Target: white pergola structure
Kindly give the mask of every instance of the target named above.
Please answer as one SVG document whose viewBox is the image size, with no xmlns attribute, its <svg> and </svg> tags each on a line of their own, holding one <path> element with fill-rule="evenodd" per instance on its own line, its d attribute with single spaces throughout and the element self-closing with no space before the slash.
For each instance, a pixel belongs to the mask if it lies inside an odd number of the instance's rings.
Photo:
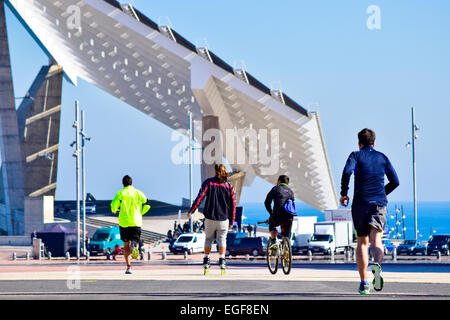
<svg viewBox="0 0 450 320">
<path fill-rule="evenodd" d="M 132 6 L 112 0 L 9 0 L 5 2 L 45 51 L 60 65 L 71 82 L 76 84 L 78 77 L 99 87 L 146 114 L 174 129 L 187 130 L 188 126 L 187 112 L 191 110 L 194 120 L 201 120 L 203 115 L 218 116 L 220 129 L 225 136 L 225 129 L 279 129 L 279 152 L 275 155 L 281 167 L 275 174 L 266 174 L 262 163 L 235 164 L 224 154 L 234 171 L 246 171 L 245 185 L 249 186 L 257 175 L 274 185 L 279 174 L 287 174 L 291 179 L 290 184 L 297 198 L 322 211 L 338 208 L 338 200 L 318 114 L 314 112 L 309 112 L 291 99 L 280 90 L 271 90 L 244 70 L 231 67 L 207 48 L 195 46 L 167 25 L 158 25 Z M 247 155 L 255 150 L 249 150 L 248 144 L 239 141 L 237 148 Z"/>
</svg>

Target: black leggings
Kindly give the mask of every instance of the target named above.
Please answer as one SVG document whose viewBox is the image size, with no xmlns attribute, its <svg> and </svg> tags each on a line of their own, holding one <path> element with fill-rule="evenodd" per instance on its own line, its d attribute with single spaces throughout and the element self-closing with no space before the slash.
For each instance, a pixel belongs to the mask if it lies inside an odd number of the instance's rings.
<svg viewBox="0 0 450 320">
<path fill-rule="evenodd" d="M 293 217 L 291 216 L 285 216 L 271 215 L 269 218 L 269 231 L 275 231 L 277 226 L 281 226 L 281 235 L 284 237 L 290 237 L 291 229 L 292 229 Z"/>
</svg>

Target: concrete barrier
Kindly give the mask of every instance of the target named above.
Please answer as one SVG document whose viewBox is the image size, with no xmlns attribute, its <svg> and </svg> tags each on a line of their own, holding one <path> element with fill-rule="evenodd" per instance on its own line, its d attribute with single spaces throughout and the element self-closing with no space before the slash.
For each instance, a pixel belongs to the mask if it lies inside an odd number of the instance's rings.
<svg viewBox="0 0 450 320">
<path fill-rule="evenodd" d="M 0 236 L 0 246 L 31 246 L 32 242 L 30 236 Z"/>
</svg>

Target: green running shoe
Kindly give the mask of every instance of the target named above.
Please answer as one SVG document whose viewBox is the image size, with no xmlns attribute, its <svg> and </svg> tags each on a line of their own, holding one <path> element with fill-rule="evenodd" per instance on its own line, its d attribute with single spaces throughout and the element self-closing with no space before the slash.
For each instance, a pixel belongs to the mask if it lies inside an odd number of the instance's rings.
<svg viewBox="0 0 450 320">
<path fill-rule="evenodd" d="M 370 293 L 369 284 L 366 282 L 367 283 L 361 282 L 359 288 L 358 292 L 362 295 L 366 295 Z"/>
<path fill-rule="evenodd" d="M 373 286 L 376 291 L 380 291 L 383 289 L 384 285 L 384 281 L 382 275 L 382 270 L 381 266 L 377 263 L 375 263 L 372 267 L 372 272 L 374 276 L 373 282 Z"/>
<path fill-rule="evenodd" d="M 132 252 L 131 254 L 133 259 L 138 259 L 139 255 L 139 250 L 137 246 L 137 243 L 136 242 L 132 242 Z"/>
</svg>

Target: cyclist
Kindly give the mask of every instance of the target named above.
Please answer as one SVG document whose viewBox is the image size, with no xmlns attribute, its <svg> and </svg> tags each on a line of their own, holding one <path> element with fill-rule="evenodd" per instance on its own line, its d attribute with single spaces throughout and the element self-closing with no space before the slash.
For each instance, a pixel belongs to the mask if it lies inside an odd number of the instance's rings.
<svg viewBox="0 0 450 320">
<path fill-rule="evenodd" d="M 381 265 L 384 256 L 382 240 L 382 231 L 386 222 L 387 210 L 387 195 L 399 186 L 399 180 L 395 171 L 388 158 L 382 153 L 375 150 L 375 132 L 367 128 L 362 130 L 358 134 L 359 151 L 352 152 L 349 156 L 342 174 L 341 185 L 341 193 L 340 204 L 347 208 L 350 199 L 347 195 L 349 187 L 350 176 L 354 172 L 354 193 L 352 205 L 352 217 L 357 236 L 357 241 L 356 258 L 358 271 L 360 275 L 361 282 L 358 290 L 360 294 L 369 294 L 369 289 L 366 272 L 368 267 L 368 248 L 370 243 L 375 262 L 371 269 L 374 276 L 373 285 L 376 291 L 382 290 L 384 283 L 381 271 Z M 384 178 L 385 174 L 390 182 L 385 186 Z"/>
<path fill-rule="evenodd" d="M 290 200 L 294 201 L 294 194 L 292 190 L 288 187 L 289 181 L 289 177 L 285 175 L 280 175 L 277 182 L 277 185 L 273 187 L 267 195 L 266 199 L 264 203 L 266 208 L 270 215 L 269 220 L 269 229 L 272 243 L 276 245 L 277 232 L 276 227 L 279 226 L 281 227 L 281 236 L 289 238 L 292 226 L 294 216 L 290 213 L 286 211 L 285 206 L 286 202 Z M 273 203 L 273 209 L 272 206 L 272 201 Z"/>
<path fill-rule="evenodd" d="M 112 213 L 116 213 L 120 206 L 119 217 L 119 226 L 121 239 L 124 243 L 124 252 L 125 260 L 127 265 L 126 274 L 132 274 L 131 263 L 131 256 L 136 260 L 140 254 L 137 245 L 140 241 L 142 222 L 142 215 L 146 213 L 150 208 L 147 198 L 143 193 L 132 186 L 132 178 L 127 175 L 122 178 L 123 189 L 117 193 L 111 204 L 111 209 Z"/>
</svg>

